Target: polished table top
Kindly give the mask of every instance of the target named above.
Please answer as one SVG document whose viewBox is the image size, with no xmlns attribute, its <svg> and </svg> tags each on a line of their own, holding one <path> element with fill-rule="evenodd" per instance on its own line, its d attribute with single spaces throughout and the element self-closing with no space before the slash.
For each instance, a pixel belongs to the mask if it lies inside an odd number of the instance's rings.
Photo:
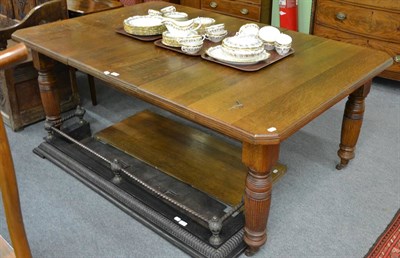
<svg viewBox="0 0 400 258">
<path fill-rule="evenodd" d="M 188 56 L 157 47 L 151 42 L 143 42 L 116 33 L 115 29 L 121 27 L 123 20 L 131 16 L 146 14 L 148 9 L 158 9 L 171 4 L 163 2 L 151 2 L 143 4 L 121 8 L 88 16 L 58 22 L 18 31 L 13 35 L 14 39 L 24 42 L 27 46 L 39 52 L 110 83 L 113 87 L 136 96 L 165 109 L 241 141 L 256 144 L 271 144 L 281 142 L 317 116 L 342 99 L 393 63 L 387 54 L 370 49 L 292 31 L 286 31 L 293 39 L 294 54 L 268 67 L 256 72 L 244 72 L 207 61 L 197 57 Z M 228 31 L 235 32 L 247 21 L 178 5 L 178 11 L 188 12 L 189 17 L 207 16 L 215 18 L 218 23 L 225 23 Z M 117 72 L 119 76 L 104 75 L 104 71 Z M 234 108 L 237 102 L 242 103 L 242 108 Z M 272 126 L 277 131 L 268 132 Z"/>
<path fill-rule="evenodd" d="M 123 7 L 123 6 L 124 5 L 117 0 L 67 0 L 67 6 L 69 11 L 72 12 L 78 13 L 83 15 L 86 14 L 91 14 L 96 12 L 100 12 L 116 8 Z"/>
</svg>

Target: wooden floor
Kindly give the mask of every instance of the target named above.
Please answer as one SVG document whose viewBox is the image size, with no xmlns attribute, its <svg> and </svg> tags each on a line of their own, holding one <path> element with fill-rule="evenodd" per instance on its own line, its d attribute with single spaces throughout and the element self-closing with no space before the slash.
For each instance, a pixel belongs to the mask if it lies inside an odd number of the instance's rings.
<svg viewBox="0 0 400 258">
<path fill-rule="evenodd" d="M 7 241 L 0 235 L 0 258 L 14 258 L 16 257 L 14 251 Z"/>
</svg>

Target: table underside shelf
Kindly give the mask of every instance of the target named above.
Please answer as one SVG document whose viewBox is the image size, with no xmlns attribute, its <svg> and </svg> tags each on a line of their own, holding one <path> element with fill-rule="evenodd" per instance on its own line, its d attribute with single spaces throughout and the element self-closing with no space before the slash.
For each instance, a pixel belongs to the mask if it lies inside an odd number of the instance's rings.
<svg viewBox="0 0 400 258">
<path fill-rule="evenodd" d="M 177 122 L 149 111 L 143 111 L 109 127 L 95 134 L 95 138 L 122 151 L 195 188 L 230 206 L 238 205 L 242 201 L 245 185 L 247 170 L 241 161 L 241 146 L 235 146 L 223 140 L 199 130 Z M 286 166 L 279 164 L 274 167 L 272 177 L 275 183 L 286 171 Z"/>
<path fill-rule="evenodd" d="M 43 143 L 33 151 L 37 154 L 53 162 L 132 216 L 189 254 L 196 257 L 236 257 L 246 248 L 243 238 L 244 215 L 242 207 L 237 213 L 234 208 L 241 205 L 247 171 L 241 160 L 241 147 L 237 144 L 232 144 L 222 137 L 216 136 L 149 111 L 142 111 L 87 138 L 81 135 L 91 135 L 85 125 L 69 134 L 82 140 L 78 142 L 108 160 L 117 159 L 125 172 L 121 174 L 121 182 L 115 182 L 115 171 L 110 170 L 110 164 L 79 146 L 61 137 L 55 137 L 51 140 Z M 211 244 L 212 234 L 208 225 L 213 217 L 219 218 L 227 217 L 221 222 L 222 228 L 218 236 L 219 244 Z M 155 194 L 129 176 L 131 175 L 143 182 L 163 195 L 188 208 L 186 210 Z M 279 164 L 274 167 L 273 179 L 274 182 L 286 172 L 286 166 Z M 177 216 L 182 222 L 176 221 Z"/>
</svg>

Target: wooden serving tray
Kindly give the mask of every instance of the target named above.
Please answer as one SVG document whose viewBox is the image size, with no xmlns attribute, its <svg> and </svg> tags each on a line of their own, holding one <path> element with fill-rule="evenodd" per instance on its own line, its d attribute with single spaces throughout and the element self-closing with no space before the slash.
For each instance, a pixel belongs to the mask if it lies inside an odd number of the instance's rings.
<svg viewBox="0 0 400 258">
<path fill-rule="evenodd" d="M 249 65 L 245 65 L 231 64 L 211 57 L 205 53 L 202 54 L 201 57 L 206 60 L 220 64 L 237 69 L 243 71 L 249 71 L 247 72 L 253 71 L 257 71 L 270 65 L 294 53 L 294 50 L 291 48 L 289 52 L 285 55 L 279 55 L 275 50 L 267 51 L 270 55 L 270 56 L 267 60 L 261 61 L 257 63 Z"/>
<path fill-rule="evenodd" d="M 143 41 L 148 41 L 148 42 L 157 40 L 161 38 L 162 38 L 162 36 L 161 34 L 157 35 L 146 36 L 134 35 L 126 32 L 123 27 L 120 27 L 115 30 L 118 33 L 132 38 Z"/>
<path fill-rule="evenodd" d="M 195 54 L 189 54 L 182 51 L 180 47 L 174 47 L 168 46 L 162 43 L 162 38 L 161 38 L 154 41 L 154 44 L 159 47 L 174 51 L 185 55 L 192 56 L 201 56 L 203 59 L 220 64 L 240 70 L 245 71 L 257 71 L 290 55 L 294 53 L 293 47 L 286 55 L 279 55 L 275 50 L 267 51 L 270 55 L 270 56 L 267 60 L 259 62 L 255 64 L 247 65 L 232 64 L 222 61 L 216 59 L 207 55 L 206 50 L 211 47 L 217 46 L 222 43 L 216 43 L 206 40 L 204 42 L 203 48 L 199 52 Z"/>
<path fill-rule="evenodd" d="M 162 43 L 162 39 L 159 39 L 154 42 L 154 43 L 156 46 L 170 50 L 183 54 L 191 56 L 201 56 L 201 55 L 204 50 L 206 44 L 204 44 L 202 49 L 197 53 L 195 54 L 191 54 L 183 52 L 180 47 L 174 47 L 166 45 Z"/>
</svg>

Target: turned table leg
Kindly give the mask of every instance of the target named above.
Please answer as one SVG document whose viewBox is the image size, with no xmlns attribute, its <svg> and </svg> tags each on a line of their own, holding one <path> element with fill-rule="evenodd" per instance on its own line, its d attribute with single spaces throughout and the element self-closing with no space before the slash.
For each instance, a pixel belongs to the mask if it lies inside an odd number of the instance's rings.
<svg viewBox="0 0 400 258">
<path fill-rule="evenodd" d="M 371 81 L 368 82 L 349 95 L 345 108 L 342 125 L 340 149 L 338 151 L 338 155 L 340 158 L 340 163 L 335 167 L 339 170 L 343 168 L 348 164 L 350 160 L 354 158 L 355 154 L 355 148 L 360 132 L 363 120 L 363 116 L 365 108 L 365 99 L 368 94 L 370 90 L 371 85 Z"/>
<path fill-rule="evenodd" d="M 60 106 L 59 95 L 56 85 L 56 79 L 53 70 L 54 65 L 54 61 L 50 58 L 39 53 L 35 51 L 32 51 L 32 54 L 34 66 L 38 71 L 38 81 L 39 87 L 42 103 L 46 117 L 46 123 L 52 125 L 55 123 L 60 121 L 61 115 L 61 110 Z"/>
<path fill-rule="evenodd" d="M 277 162 L 279 155 L 279 144 L 275 145 L 254 145 L 247 143 L 243 143 L 242 158 L 243 163 L 248 167 L 248 172 L 246 181 L 245 196 L 245 216 L 244 241 L 249 246 L 246 251 L 246 255 L 251 255 L 258 251 L 261 246 L 267 241 L 267 222 L 270 208 L 272 184 L 271 169 L 273 165 Z"/>
</svg>

